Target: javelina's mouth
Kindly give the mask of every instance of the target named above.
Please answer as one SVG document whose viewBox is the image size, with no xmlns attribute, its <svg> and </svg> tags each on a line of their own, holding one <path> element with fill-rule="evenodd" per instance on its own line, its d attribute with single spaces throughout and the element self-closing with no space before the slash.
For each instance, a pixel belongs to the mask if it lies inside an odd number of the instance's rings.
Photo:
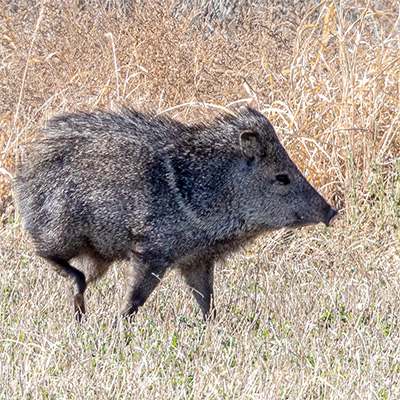
<svg viewBox="0 0 400 400">
<path fill-rule="evenodd" d="M 330 209 L 324 221 L 325 225 L 328 227 L 329 227 L 330 222 L 338 213 L 338 211 L 331 208 Z"/>
</svg>

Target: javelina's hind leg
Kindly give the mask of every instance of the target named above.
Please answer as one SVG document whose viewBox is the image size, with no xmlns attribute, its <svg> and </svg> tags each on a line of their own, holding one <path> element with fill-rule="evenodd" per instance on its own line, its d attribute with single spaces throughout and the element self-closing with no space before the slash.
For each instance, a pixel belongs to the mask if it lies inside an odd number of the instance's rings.
<svg viewBox="0 0 400 400">
<path fill-rule="evenodd" d="M 165 274 L 166 268 L 155 268 L 147 267 L 134 263 L 131 268 L 131 274 L 129 284 L 122 315 L 125 317 L 131 316 L 137 312 L 139 307 L 143 305 L 147 299 L 159 283 Z"/>
<path fill-rule="evenodd" d="M 188 265 L 184 265 L 181 269 L 181 272 L 186 282 L 192 290 L 192 292 L 196 300 L 202 311 L 204 320 L 213 319 L 217 318 L 213 300 L 213 281 L 214 265 L 213 261 L 207 260 L 201 260 Z"/>
<path fill-rule="evenodd" d="M 85 312 L 84 295 L 87 285 L 86 281 L 85 276 L 82 272 L 70 265 L 68 261 L 64 259 L 57 257 L 47 257 L 47 260 L 51 262 L 57 269 L 59 273 L 70 280 L 72 284 L 72 289 L 74 305 L 74 309 L 75 315 L 78 321 L 81 321 L 82 317 Z"/>
</svg>

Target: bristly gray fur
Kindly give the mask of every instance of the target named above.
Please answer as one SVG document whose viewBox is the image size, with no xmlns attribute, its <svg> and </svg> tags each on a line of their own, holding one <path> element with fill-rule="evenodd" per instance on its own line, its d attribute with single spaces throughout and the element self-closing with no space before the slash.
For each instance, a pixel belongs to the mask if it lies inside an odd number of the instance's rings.
<svg viewBox="0 0 400 400">
<path fill-rule="evenodd" d="M 30 145 L 24 161 L 18 168 L 16 183 L 20 212 L 33 239 L 38 254 L 56 266 L 59 272 L 72 280 L 76 311 L 80 314 L 84 309 L 83 293 L 87 284 L 104 274 L 113 261 L 130 259 L 132 270 L 124 314 L 133 313 L 142 305 L 169 267 L 179 267 L 206 317 L 211 307 L 213 265 L 216 258 L 236 248 L 241 243 L 263 232 L 286 227 L 295 227 L 324 222 L 328 224 L 335 212 L 308 183 L 295 166 L 281 145 L 270 122 L 257 111 L 247 107 L 236 116 L 224 115 L 212 123 L 189 126 L 165 117 L 146 115 L 128 108 L 121 112 L 78 113 L 60 116 L 47 123 L 42 137 Z"/>
</svg>

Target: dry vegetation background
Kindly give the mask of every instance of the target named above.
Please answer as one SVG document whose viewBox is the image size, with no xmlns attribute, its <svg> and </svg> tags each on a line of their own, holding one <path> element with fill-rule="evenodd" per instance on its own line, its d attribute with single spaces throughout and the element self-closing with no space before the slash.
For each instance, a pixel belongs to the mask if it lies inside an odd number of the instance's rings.
<svg viewBox="0 0 400 400">
<path fill-rule="evenodd" d="M 0 1 L 0 399 L 357 399 L 400 399 L 400 239 L 399 232 L 400 182 L 400 50 L 399 2 L 349 0 L 297 2 L 285 1 L 198 1 L 144 1 Z M 74 322 L 64 290 L 65 282 L 36 257 L 16 211 L 11 192 L 11 180 L 25 143 L 34 139 L 46 118 L 76 109 L 117 108 L 121 103 L 169 115 L 185 122 L 210 118 L 222 110 L 249 103 L 270 118 L 285 146 L 304 174 L 341 212 L 333 228 L 316 227 L 292 232 L 281 231 L 264 237 L 216 267 L 216 296 L 219 318 L 205 326 L 190 293 L 174 273 L 170 273 L 130 325 L 117 319 L 124 290 L 120 265 L 115 266 L 111 273 L 88 292 L 88 316 L 80 326 Z"/>
</svg>

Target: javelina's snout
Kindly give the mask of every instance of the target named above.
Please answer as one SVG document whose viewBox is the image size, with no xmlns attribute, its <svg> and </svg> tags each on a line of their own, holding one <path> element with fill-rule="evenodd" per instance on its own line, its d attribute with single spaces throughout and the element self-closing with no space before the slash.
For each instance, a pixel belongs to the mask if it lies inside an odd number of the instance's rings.
<svg viewBox="0 0 400 400">
<path fill-rule="evenodd" d="M 338 211 L 329 206 L 329 208 L 325 218 L 324 223 L 328 228 L 331 221 L 338 213 Z"/>
</svg>

